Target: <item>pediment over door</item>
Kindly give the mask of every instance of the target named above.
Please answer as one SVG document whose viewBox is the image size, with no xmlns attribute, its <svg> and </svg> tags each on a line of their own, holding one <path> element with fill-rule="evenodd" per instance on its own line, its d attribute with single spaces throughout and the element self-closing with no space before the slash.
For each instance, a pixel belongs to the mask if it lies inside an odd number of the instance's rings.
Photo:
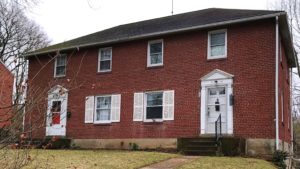
<svg viewBox="0 0 300 169">
<path fill-rule="evenodd" d="M 226 79 L 230 79 L 234 77 L 235 76 L 231 74 L 221 70 L 217 69 L 216 69 L 212 71 L 201 78 L 201 81 L 208 81 L 215 80 Z"/>
</svg>

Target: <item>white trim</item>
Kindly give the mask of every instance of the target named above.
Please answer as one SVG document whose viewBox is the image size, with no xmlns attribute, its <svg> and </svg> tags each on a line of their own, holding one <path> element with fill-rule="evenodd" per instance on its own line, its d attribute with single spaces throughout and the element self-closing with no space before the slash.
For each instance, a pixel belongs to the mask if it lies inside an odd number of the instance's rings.
<svg viewBox="0 0 300 169">
<path fill-rule="evenodd" d="M 234 94 L 233 93 L 233 87 L 232 89 L 233 80 L 233 75 L 230 74 L 225 72 L 218 69 L 216 69 L 206 75 L 202 78 L 201 79 L 201 104 L 200 115 L 201 119 L 200 132 L 202 134 L 206 134 L 206 117 L 207 111 L 206 106 L 207 100 L 208 88 L 210 88 L 218 86 L 225 86 L 227 93 L 226 91 L 227 97 L 227 103 L 226 101 L 227 107 L 227 131 L 223 133 L 229 134 L 233 134 L 233 107 L 230 103 L 230 95 Z M 221 75 L 225 76 L 223 77 L 219 76 Z"/>
<path fill-rule="evenodd" d="M 111 72 L 112 70 L 112 47 L 107 47 L 103 48 L 100 48 L 98 52 L 98 67 L 97 72 L 100 73 L 107 72 Z M 104 70 L 100 70 L 100 66 L 101 52 L 103 50 L 107 50 L 110 49 L 110 69 Z"/>
<path fill-rule="evenodd" d="M 164 43 L 163 39 L 160 39 L 156 40 L 148 41 L 147 52 L 147 67 L 163 66 L 161 65 L 163 65 L 164 55 Z M 150 45 L 155 43 L 162 43 L 162 63 L 152 64 L 151 65 L 150 52 Z"/>
<path fill-rule="evenodd" d="M 55 62 L 54 65 L 54 76 L 55 78 L 64 77 L 66 76 L 67 66 L 67 55 L 65 54 L 61 54 L 55 57 L 55 61 L 53 62 Z M 65 63 L 64 67 L 65 65 L 65 74 L 63 75 L 56 75 L 57 62 L 57 58 L 60 57 L 65 57 L 65 61 L 66 59 Z"/>
<path fill-rule="evenodd" d="M 222 58 L 226 58 L 227 56 L 227 29 L 222 29 L 218 30 L 210 31 L 208 32 L 207 49 L 207 59 L 209 60 Z M 224 51 L 225 49 L 224 53 L 225 51 L 224 55 L 211 56 L 211 43 L 210 45 L 211 40 L 211 36 L 212 34 L 216 34 L 219 33 L 225 33 L 225 42 Z"/>
</svg>

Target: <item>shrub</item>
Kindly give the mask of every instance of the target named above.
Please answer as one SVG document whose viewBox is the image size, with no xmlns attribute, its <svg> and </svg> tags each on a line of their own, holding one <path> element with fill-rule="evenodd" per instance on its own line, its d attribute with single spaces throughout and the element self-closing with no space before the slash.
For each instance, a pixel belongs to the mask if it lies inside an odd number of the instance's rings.
<svg viewBox="0 0 300 169">
<path fill-rule="evenodd" d="M 134 143 L 129 143 L 130 149 L 130 150 L 135 151 L 139 149 L 139 148 L 138 144 Z"/>
<path fill-rule="evenodd" d="M 284 151 L 278 150 L 273 153 L 273 158 L 272 158 L 275 165 L 276 165 L 281 169 L 286 169 L 287 165 L 286 167 L 285 160 L 287 159 L 288 155 L 288 153 Z"/>
</svg>

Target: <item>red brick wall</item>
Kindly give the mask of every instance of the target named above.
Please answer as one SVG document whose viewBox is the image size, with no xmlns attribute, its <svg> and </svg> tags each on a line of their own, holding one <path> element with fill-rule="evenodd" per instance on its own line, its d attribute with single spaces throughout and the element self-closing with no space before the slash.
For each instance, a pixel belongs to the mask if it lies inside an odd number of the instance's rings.
<svg viewBox="0 0 300 169">
<path fill-rule="evenodd" d="M 113 53 L 112 60 L 112 72 L 99 74 L 97 70 L 98 51 L 99 47 L 70 51 L 68 57 L 67 76 L 63 78 L 53 79 L 53 61 L 47 64 L 39 74 L 35 77 L 39 70 L 50 60 L 52 56 L 30 57 L 30 69 L 29 73 L 30 91 L 37 91 L 36 88 L 48 90 L 56 84 L 62 85 L 69 89 L 68 110 L 73 114 L 67 122 L 67 136 L 71 138 L 150 138 L 160 137 L 164 138 L 173 137 L 200 136 L 200 99 L 198 95 L 200 88 L 200 78 L 217 68 L 234 75 L 233 86 L 235 101 L 233 108 L 234 135 L 249 138 L 275 138 L 275 101 L 274 97 L 275 67 L 275 25 L 273 20 L 266 20 L 259 22 L 226 26 L 228 35 L 228 55 L 227 59 L 207 60 L 207 31 L 218 29 L 200 30 L 191 32 L 123 43 L 112 45 Z M 175 120 L 156 124 L 151 123 L 133 122 L 133 96 L 134 92 L 162 90 L 175 89 Z M 84 124 L 84 105 L 85 97 L 91 95 L 112 94 L 117 93 L 122 94 L 121 103 L 121 122 L 104 125 Z M 164 66 L 159 68 L 147 68 L 147 41 L 156 39 L 164 39 Z M 36 121 L 43 123 L 44 115 L 40 118 L 38 112 L 45 112 L 46 105 L 40 104 L 40 108 L 30 111 Z M 41 128 L 35 133 L 35 137 L 43 137 L 45 129 Z M 42 97 L 47 97 L 46 93 Z"/>
<path fill-rule="evenodd" d="M 9 124 L 9 115 L 11 108 L 10 110 L 12 103 L 12 99 L 13 81 L 13 76 L 4 66 L 0 61 L 0 128 L 4 126 L 2 125 L 6 125 Z"/>
</svg>

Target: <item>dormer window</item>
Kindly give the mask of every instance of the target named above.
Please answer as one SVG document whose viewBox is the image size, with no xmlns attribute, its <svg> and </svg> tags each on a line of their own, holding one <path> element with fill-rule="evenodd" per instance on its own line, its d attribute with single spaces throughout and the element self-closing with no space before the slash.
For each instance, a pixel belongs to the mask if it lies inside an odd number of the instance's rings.
<svg viewBox="0 0 300 169">
<path fill-rule="evenodd" d="M 64 77 L 66 74 L 66 70 L 67 56 L 65 55 L 60 55 L 56 57 L 55 60 L 54 75 L 54 77 Z"/>
<path fill-rule="evenodd" d="M 208 32 L 208 57 L 206 58 L 211 59 L 226 58 L 227 56 L 227 31 L 223 29 L 224 30 L 220 30 L 212 31 Z"/>
<path fill-rule="evenodd" d="M 163 40 L 156 40 L 152 41 L 149 41 L 148 44 L 148 50 L 147 63 L 147 67 L 160 66 L 164 65 L 163 64 Z"/>
</svg>

